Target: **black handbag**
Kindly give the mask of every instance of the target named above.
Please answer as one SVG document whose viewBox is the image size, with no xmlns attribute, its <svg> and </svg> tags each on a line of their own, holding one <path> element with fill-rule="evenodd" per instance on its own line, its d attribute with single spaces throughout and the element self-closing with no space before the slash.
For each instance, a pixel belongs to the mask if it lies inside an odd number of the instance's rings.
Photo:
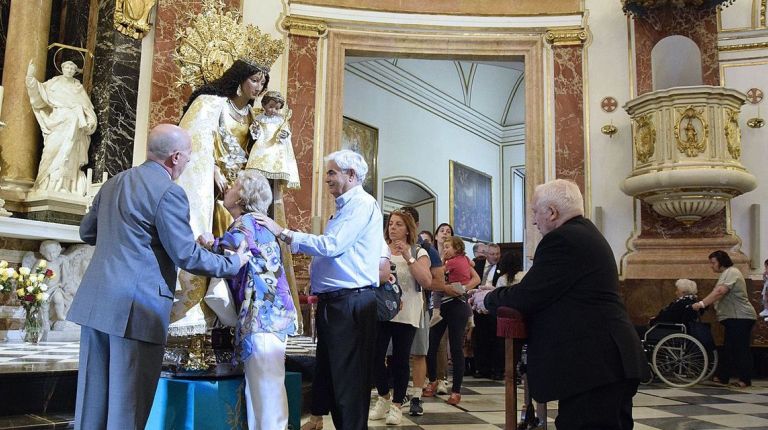
<svg viewBox="0 0 768 430">
<path fill-rule="evenodd" d="M 375 289 L 377 305 L 377 319 L 384 322 L 392 320 L 396 316 L 400 309 L 401 305 L 401 298 L 402 292 L 399 285 L 387 282 L 378 286 Z"/>
</svg>

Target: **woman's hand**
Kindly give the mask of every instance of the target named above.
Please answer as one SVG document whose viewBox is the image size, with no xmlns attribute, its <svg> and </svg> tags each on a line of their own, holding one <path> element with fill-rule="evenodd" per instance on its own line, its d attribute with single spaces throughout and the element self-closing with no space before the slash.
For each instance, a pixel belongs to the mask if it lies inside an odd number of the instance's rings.
<svg viewBox="0 0 768 430">
<path fill-rule="evenodd" d="M 217 166 L 214 170 L 214 184 L 215 192 L 216 196 L 223 196 L 228 186 L 227 180 L 226 179 Z"/>
<path fill-rule="evenodd" d="M 285 229 L 278 224 L 273 220 L 267 216 L 263 214 L 258 212 L 253 213 L 254 218 L 258 224 L 264 227 L 276 236 L 278 236 Z"/>
<path fill-rule="evenodd" d="M 396 253 L 401 255 L 407 262 L 413 257 L 411 253 L 411 247 L 405 242 L 401 240 L 394 241 L 394 246 Z"/>
<path fill-rule="evenodd" d="M 205 248 L 210 250 L 215 240 L 213 234 L 209 232 L 205 232 L 201 234 L 200 234 L 197 239 L 197 243 Z"/>
</svg>

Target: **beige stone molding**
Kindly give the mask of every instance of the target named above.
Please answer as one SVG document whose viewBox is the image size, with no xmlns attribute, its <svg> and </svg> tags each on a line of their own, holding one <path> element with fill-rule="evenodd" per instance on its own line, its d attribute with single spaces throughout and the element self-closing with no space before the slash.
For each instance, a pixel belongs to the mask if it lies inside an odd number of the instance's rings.
<svg viewBox="0 0 768 430">
<path fill-rule="evenodd" d="M 282 23 L 283 28 L 289 32 L 289 34 L 294 35 L 319 38 L 325 36 L 327 33 L 328 28 L 325 22 L 319 20 L 289 16 L 291 15 L 285 17 Z"/>
<path fill-rule="evenodd" d="M 587 39 L 587 31 L 583 28 L 578 28 L 574 29 L 552 29 L 547 31 L 545 35 L 545 39 L 548 44 L 555 46 L 562 46 L 583 45 Z"/>
</svg>

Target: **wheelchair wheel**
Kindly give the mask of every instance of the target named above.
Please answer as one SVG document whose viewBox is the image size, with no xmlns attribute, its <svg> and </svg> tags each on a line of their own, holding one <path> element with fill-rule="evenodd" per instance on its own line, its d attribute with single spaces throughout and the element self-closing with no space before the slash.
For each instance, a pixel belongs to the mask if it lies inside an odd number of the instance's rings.
<svg viewBox="0 0 768 430">
<path fill-rule="evenodd" d="M 709 360 L 706 350 L 700 342 L 691 336 L 679 333 L 667 335 L 657 343 L 652 354 L 652 363 L 653 369 L 657 376 L 669 386 L 680 388 L 692 386 L 700 381 L 708 371 Z"/>
<path fill-rule="evenodd" d="M 710 380 L 713 376 L 717 368 L 719 361 L 718 353 L 717 350 L 712 350 L 708 355 L 709 361 L 708 370 L 702 380 Z"/>
</svg>

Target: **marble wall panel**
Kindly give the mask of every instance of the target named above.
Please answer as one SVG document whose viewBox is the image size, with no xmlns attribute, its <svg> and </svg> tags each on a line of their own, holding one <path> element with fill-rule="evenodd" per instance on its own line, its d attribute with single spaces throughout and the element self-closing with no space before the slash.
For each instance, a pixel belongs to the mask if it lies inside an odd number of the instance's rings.
<svg viewBox="0 0 768 430">
<path fill-rule="evenodd" d="M 663 308 L 675 299 L 675 279 L 659 280 L 628 279 L 623 281 L 620 287 L 620 293 L 623 299 L 633 324 L 638 325 L 647 325 L 650 318 L 654 316 Z M 763 286 L 761 281 L 747 279 L 747 288 L 750 301 L 758 313 L 762 309 L 761 292 Z M 717 343 L 722 344 L 723 328 L 717 321 L 714 309 L 710 306 L 702 317 L 702 321 L 710 323 Z M 768 325 L 757 323 L 752 333 L 752 346 L 768 347 Z M 716 284 L 715 273 L 712 279 L 692 279 L 698 284 L 698 297 L 703 298 L 710 293 Z"/>
<path fill-rule="evenodd" d="M 722 237 L 727 235 L 727 231 L 725 214 L 725 210 L 713 215 L 706 217 L 688 227 L 672 218 L 662 216 L 655 212 L 649 204 L 642 202 L 640 211 L 641 217 L 641 238 L 684 238 L 688 237 L 703 238 L 709 238 Z"/>
<path fill-rule="evenodd" d="M 49 39 L 49 43 L 58 43 L 83 48 L 87 47 L 89 16 L 91 0 L 55 0 L 53 4 Z M 73 61 L 82 69 L 84 65 L 84 58 L 80 53 L 69 50 L 61 50 L 56 57 L 55 64 L 59 65 L 65 61 Z M 59 74 L 54 65 L 54 56 L 58 49 L 50 49 L 48 55 L 46 79 Z M 82 81 L 84 76 L 78 76 Z"/>
<path fill-rule="evenodd" d="M 680 35 L 687 37 L 694 41 L 701 51 L 702 69 L 702 78 L 705 85 L 720 85 L 718 52 L 717 47 L 717 16 L 716 9 L 670 8 L 651 10 L 645 17 L 634 19 L 635 37 L 635 50 L 637 74 L 637 94 L 640 95 L 653 90 L 651 59 L 651 52 L 656 43 L 667 36 Z"/>
<path fill-rule="evenodd" d="M 134 137 L 135 131 L 140 59 L 141 55 L 141 41 L 125 36 L 114 29 L 113 18 L 115 7 L 115 0 L 99 0 L 96 45 L 94 55 L 93 87 L 91 96 L 98 119 L 98 127 L 92 138 L 90 153 L 91 166 L 94 170 L 94 181 L 100 180 L 103 173 L 107 172 L 110 177 L 132 166 Z"/>
<path fill-rule="evenodd" d="M 293 229 L 309 232 L 311 228 L 313 176 L 313 161 L 316 105 L 315 107 L 317 60 L 317 39 L 303 36 L 289 35 L 289 44 L 287 96 L 287 105 L 294 112 L 291 121 L 292 137 L 301 183 L 301 189 L 288 191 L 284 198 L 288 225 Z M 308 285 L 310 258 L 294 258 L 294 268 L 297 280 L 300 286 Z"/>
<path fill-rule="evenodd" d="M 585 166 L 583 98 L 583 89 L 582 46 L 553 46 L 554 59 L 555 127 L 555 169 L 557 178 L 574 180 L 585 193 Z"/>
<path fill-rule="evenodd" d="M 201 10 L 202 4 L 201 0 L 165 0 L 158 2 L 156 8 L 155 38 L 149 123 L 150 128 L 161 123 L 172 123 L 177 124 L 181 118 L 182 111 L 191 93 L 191 88 L 185 87 L 180 88 L 175 85 L 178 78 L 178 68 L 173 61 L 173 53 L 176 47 L 175 35 L 177 28 L 187 27 L 189 13 L 197 13 Z M 241 0 L 224 0 L 225 5 L 230 8 L 239 9 Z"/>
</svg>

